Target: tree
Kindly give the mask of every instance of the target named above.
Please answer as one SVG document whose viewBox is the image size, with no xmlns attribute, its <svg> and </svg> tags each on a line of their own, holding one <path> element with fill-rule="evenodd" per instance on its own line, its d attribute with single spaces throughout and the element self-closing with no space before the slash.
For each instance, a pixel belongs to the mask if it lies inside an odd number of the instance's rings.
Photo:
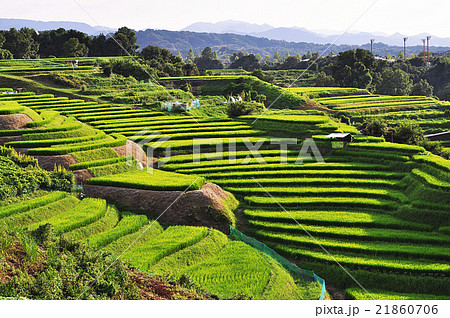
<svg viewBox="0 0 450 318">
<path fill-rule="evenodd" d="M 404 60 L 405 56 L 404 57 L 404 53 L 403 51 L 399 51 L 398 55 L 397 56 L 397 60 L 401 60 L 400 61 Z"/>
<path fill-rule="evenodd" d="M 399 143 L 417 145 L 424 140 L 423 133 L 418 124 L 410 121 L 403 121 L 395 128 L 396 132 L 394 136 L 395 142 Z"/>
<path fill-rule="evenodd" d="M 417 96 L 424 96 L 431 97 L 433 94 L 433 90 L 434 90 L 433 86 L 430 85 L 427 80 L 421 79 L 419 82 L 413 85 L 411 91 L 410 95 Z"/>
<path fill-rule="evenodd" d="M 209 47 L 205 47 L 202 51 L 200 56 L 205 59 L 212 60 L 216 59 L 215 58 L 213 50 Z"/>
<path fill-rule="evenodd" d="M 336 86 L 336 84 L 334 79 L 332 76 L 328 75 L 327 76 L 325 72 L 320 72 L 316 79 L 316 81 L 315 86 L 320 87 L 331 87 Z"/>
<path fill-rule="evenodd" d="M 5 41 L 6 40 L 4 35 L 4 31 L 0 31 L 0 47 L 1 49 Z"/>
<path fill-rule="evenodd" d="M 99 57 L 104 56 L 108 56 L 107 40 L 105 36 L 106 35 L 100 34 L 92 39 L 91 44 L 89 50 L 90 55 Z"/>
<path fill-rule="evenodd" d="M 112 73 L 119 74 L 123 76 L 127 77 L 131 76 L 138 80 L 144 80 L 157 79 L 156 71 L 146 64 L 138 63 L 132 60 L 126 59 L 114 59 L 104 63 L 101 65 L 105 75 L 109 75 Z"/>
<path fill-rule="evenodd" d="M 450 85 L 449 85 L 445 87 L 440 95 L 440 96 L 442 99 L 450 101 Z"/>
<path fill-rule="evenodd" d="M 187 63 L 182 66 L 182 69 L 184 76 L 196 76 L 200 75 L 198 67 L 193 63 Z"/>
<path fill-rule="evenodd" d="M 71 38 L 63 45 L 63 49 L 66 57 L 83 57 L 88 55 L 88 51 L 89 51 L 87 47 L 84 43 L 80 43 L 78 39 L 76 38 Z"/>
<path fill-rule="evenodd" d="M 264 105 L 260 103 L 254 102 L 234 102 L 236 103 L 231 103 L 229 104 L 227 109 L 227 113 L 230 118 L 234 118 L 245 115 L 249 115 L 255 113 L 259 110 L 260 110 L 264 109 Z"/>
<path fill-rule="evenodd" d="M 271 65 L 272 64 L 272 60 L 270 55 L 266 55 L 263 60 L 263 64 L 267 65 Z"/>
<path fill-rule="evenodd" d="M 309 59 L 310 61 L 313 57 L 312 54 L 308 49 L 308 51 L 305 55 L 304 54 L 302 58 L 305 59 Z"/>
<path fill-rule="evenodd" d="M 410 78 L 409 74 L 399 69 L 385 68 L 381 74 L 382 79 L 380 83 L 376 87 L 376 92 L 380 94 L 391 95 L 408 95 L 411 91 L 412 85 L 412 81 Z"/>
<path fill-rule="evenodd" d="M 207 70 L 210 69 L 220 69 L 224 68 L 224 67 L 223 63 L 218 60 L 217 57 L 217 53 L 213 51 L 210 47 L 205 47 L 202 51 L 199 57 L 194 58 L 194 62 L 200 70 L 201 69 Z"/>
<path fill-rule="evenodd" d="M 273 59 L 273 64 L 279 64 L 281 61 L 281 55 L 277 50 L 274 54 Z"/>
<path fill-rule="evenodd" d="M 293 69 L 297 69 L 301 68 L 300 62 L 302 61 L 300 60 L 299 60 L 297 56 L 289 56 L 288 58 L 284 60 L 284 61 L 280 66 L 279 68 L 282 69 L 286 70 Z"/>
<path fill-rule="evenodd" d="M 331 73 L 336 82 L 340 86 L 347 87 L 368 88 L 372 81 L 372 75 L 371 73 L 375 65 L 375 58 L 369 51 L 361 49 L 354 50 L 351 50 L 340 52 L 336 59 L 335 63 L 331 67 Z"/>
<path fill-rule="evenodd" d="M 136 50 L 140 47 L 136 44 L 137 40 L 136 35 L 134 31 L 126 27 L 121 27 L 114 34 L 112 37 L 107 39 L 107 44 L 110 55 L 115 56 L 119 56 L 136 55 Z"/>
<path fill-rule="evenodd" d="M 24 59 L 37 58 L 38 56 L 39 44 L 36 40 L 37 36 L 36 30 L 25 28 L 20 29 L 19 31 L 12 27 L 9 31 L 4 34 L 5 41 L 3 45 L 3 49 L 7 50 L 13 54 L 14 58 L 19 59 Z"/>
<path fill-rule="evenodd" d="M 248 71 L 252 71 L 261 67 L 258 60 L 255 55 L 251 54 L 243 56 L 229 65 L 231 69 L 243 67 L 242 68 Z"/>
<path fill-rule="evenodd" d="M 383 137 L 387 135 L 389 130 L 389 128 L 387 124 L 384 120 L 376 118 L 373 121 L 363 124 L 363 127 L 362 132 L 366 135 L 378 137 Z"/>
<path fill-rule="evenodd" d="M 189 63 L 193 63 L 195 58 L 195 56 L 194 52 L 192 48 L 190 48 L 188 52 L 186 61 Z"/>
<path fill-rule="evenodd" d="M 13 54 L 7 50 L 5 49 L 0 49 L 0 60 L 5 59 L 13 59 Z"/>
</svg>

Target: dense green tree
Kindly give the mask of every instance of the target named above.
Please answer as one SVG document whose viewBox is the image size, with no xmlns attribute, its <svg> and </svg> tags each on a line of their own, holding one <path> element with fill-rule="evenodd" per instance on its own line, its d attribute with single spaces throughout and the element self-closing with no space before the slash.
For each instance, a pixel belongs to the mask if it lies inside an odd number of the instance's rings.
<svg viewBox="0 0 450 318">
<path fill-rule="evenodd" d="M 119 74 L 123 76 L 127 77 L 131 76 L 138 80 L 157 80 L 157 75 L 154 69 L 147 64 L 129 59 L 114 59 L 102 64 L 102 68 L 105 75 L 109 75 L 112 73 Z"/>
<path fill-rule="evenodd" d="M 282 62 L 281 59 L 281 55 L 277 50 L 274 54 L 272 61 L 273 61 L 273 64 L 278 64 Z"/>
<path fill-rule="evenodd" d="M 255 55 L 251 54 L 248 55 L 242 56 L 242 57 L 234 61 L 230 66 L 231 69 L 239 68 L 243 68 L 247 71 L 252 71 L 261 67 L 258 60 Z"/>
<path fill-rule="evenodd" d="M 403 121 L 395 128 L 396 134 L 395 132 L 394 138 L 395 142 L 400 143 L 417 145 L 424 140 L 423 133 L 418 124 L 410 121 Z"/>
<path fill-rule="evenodd" d="M 383 137 L 387 135 L 389 130 L 388 124 L 383 120 L 377 118 L 373 120 L 364 124 L 363 123 L 363 127 L 362 132 L 366 135 L 379 137 Z"/>
<path fill-rule="evenodd" d="M 245 53 L 241 51 L 237 52 L 234 52 L 230 57 L 230 62 L 232 63 L 242 57 L 245 56 Z"/>
<path fill-rule="evenodd" d="M 316 79 L 315 86 L 320 87 L 331 87 L 336 86 L 336 84 L 334 78 L 330 75 L 328 75 L 323 71 L 319 73 Z"/>
<path fill-rule="evenodd" d="M 441 98 L 445 100 L 450 101 L 450 85 L 447 86 L 443 89 L 441 94 Z"/>
<path fill-rule="evenodd" d="M 391 95 L 409 95 L 411 91 L 412 85 L 412 81 L 408 73 L 399 69 L 394 70 L 391 68 L 386 68 L 381 74 L 382 78 L 381 82 L 376 86 L 376 92 L 380 94 Z"/>
<path fill-rule="evenodd" d="M 89 55 L 92 56 L 100 57 L 104 56 L 108 56 L 108 51 L 106 35 L 100 34 L 92 39 L 91 44 L 89 48 Z"/>
<path fill-rule="evenodd" d="M 0 47 L 1 49 L 6 39 L 5 38 L 4 31 L 2 31 L 4 32 L 0 31 Z"/>
<path fill-rule="evenodd" d="M 78 49 L 83 53 L 85 53 L 85 49 L 82 50 L 83 45 L 89 50 L 92 43 L 92 38 L 88 36 L 82 32 L 75 30 L 66 30 L 62 28 L 58 28 L 60 29 L 40 32 L 38 38 L 38 42 L 40 43 L 39 50 L 39 55 L 42 57 L 49 57 L 54 56 L 58 57 L 67 56 L 76 56 L 70 52 L 68 53 L 64 46 L 69 40 L 76 39 L 80 45 Z M 74 48 L 79 45 L 73 40 L 71 44 Z M 79 56 L 83 56 L 86 54 L 78 55 Z M 76 51 L 77 49 L 71 49 Z"/>
<path fill-rule="evenodd" d="M 108 48 L 110 55 L 115 56 L 120 56 L 135 55 L 138 48 L 136 35 L 134 31 L 126 27 L 121 27 L 115 32 L 113 36 L 107 39 L 106 44 Z"/>
<path fill-rule="evenodd" d="M 66 57 L 83 57 L 88 55 L 88 51 L 89 51 L 87 47 L 84 43 L 80 43 L 78 39 L 76 38 L 71 38 L 63 45 L 63 49 Z"/>
<path fill-rule="evenodd" d="M 192 48 L 190 48 L 188 52 L 186 61 L 189 63 L 193 63 L 195 58 L 195 56 L 194 52 Z"/>
<path fill-rule="evenodd" d="M 186 76 L 196 76 L 200 75 L 198 67 L 193 63 L 187 63 L 182 66 L 183 75 Z"/>
<path fill-rule="evenodd" d="M 410 94 L 414 96 L 425 96 L 429 97 L 433 96 L 433 92 L 434 88 L 425 80 L 421 79 L 420 81 L 412 86 L 411 92 Z"/>
<path fill-rule="evenodd" d="M 5 49 L 1 49 L 0 47 L 0 60 L 3 59 L 11 59 L 13 58 L 13 54 L 7 50 Z"/>
<path fill-rule="evenodd" d="M 215 56 L 213 50 L 209 47 L 205 47 L 202 51 L 200 55 L 202 58 L 207 59 L 214 60 L 215 58 Z"/>
<path fill-rule="evenodd" d="M 372 81 L 372 76 L 371 72 L 375 65 L 375 58 L 370 52 L 362 49 L 358 49 L 354 50 L 350 50 L 339 53 L 334 64 L 331 67 L 332 76 L 339 86 L 347 87 L 368 88 Z"/>
<path fill-rule="evenodd" d="M 7 50 L 13 54 L 14 58 L 19 59 L 24 59 L 37 58 L 38 56 L 39 44 L 36 40 L 38 35 L 35 30 L 27 28 L 23 28 L 19 30 L 13 28 L 4 33 L 5 41 L 2 48 Z"/>
<path fill-rule="evenodd" d="M 301 68 L 300 64 L 301 60 L 299 60 L 297 56 L 289 56 L 289 57 L 285 59 L 283 63 L 279 66 L 279 68 L 284 70 L 293 69 L 297 69 Z"/>
<path fill-rule="evenodd" d="M 220 69 L 224 68 L 224 67 L 223 63 L 218 60 L 217 57 L 217 53 L 213 51 L 210 47 L 206 47 L 206 48 L 202 50 L 200 56 L 195 58 L 194 62 L 200 70 L 201 69 L 207 70 L 212 69 Z"/>
</svg>

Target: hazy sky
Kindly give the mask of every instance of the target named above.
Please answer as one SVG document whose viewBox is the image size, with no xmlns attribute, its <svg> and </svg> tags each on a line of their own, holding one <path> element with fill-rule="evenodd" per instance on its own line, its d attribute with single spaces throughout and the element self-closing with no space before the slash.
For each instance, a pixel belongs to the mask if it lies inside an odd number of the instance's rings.
<svg viewBox="0 0 450 318">
<path fill-rule="evenodd" d="M 296 26 L 316 30 L 344 31 L 357 19 L 362 17 L 350 30 L 355 31 L 383 32 L 389 34 L 399 32 L 405 35 L 413 35 L 424 32 L 443 37 L 450 37 L 450 24 L 448 16 L 450 9 L 450 1 L 446 0 L 284 0 L 208 0 L 170 0 L 166 1 L 138 0 L 25 0 L 11 1 L 1 0 L 0 18 L 18 18 L 48 21 L 72 21 L 83 22 L 93 25 L 101 25 L 113 27 L 127 26 L 138 30 L 150 28 L 177 30 L 195 22 L 215 22 L 232 19 L 261 24 L 266 23 L 276 27 L 289 27 Z M 371 9 L 361 16 L 374 2 L 376 2 Z"/>
</svg>

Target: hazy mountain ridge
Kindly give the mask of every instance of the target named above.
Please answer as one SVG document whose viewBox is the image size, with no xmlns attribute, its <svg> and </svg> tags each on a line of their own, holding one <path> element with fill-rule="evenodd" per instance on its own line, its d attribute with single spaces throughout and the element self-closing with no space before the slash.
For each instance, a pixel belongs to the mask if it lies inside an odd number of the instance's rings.
<svg viewBox="0 0 450 318">
<path fill-rule="evenodd" d="M 92 26 L 88 24 L 79 22 L 63 21 L 41 21 L 22 19 L 16 19 L 0 18 L 0 30 L 9 30 L 10 28 L 14 28 L 19 29 L 24 27 L 31 28 L 37 31 L 53 30 L 54 29 L 63 28 L 67 30 L 72 29 L 85 33 L 89 35 L 97 35 L 101 33 L 113 32 L 114 33 L 117 29 L 107 27 L 97 26 Z"/>
<path fill-rule="evenodd" d="M 331 51 L 335 53 L 355 48 L 362 48 L 370 50 L 370 44 L 366 44 L 361 46 L 355 45 L 328 45 L 303 42 L 290 42 L 257 37 L 246 35 L 241 35 L 229 33 L 206 33 L 183 31 L 173 31 L 148 29 L 144 31 L 136 31 L 138 45 L 142 48 L 149 45 L 153 45 L 166 48 L 175 53 L 179 50 L 185 56 L 191 47 L 197 55 L 204 47 L 209 46 L 216 50 L 224 49 L 228 52 L 241 50 L 242 51 L 256 54 L 259 53 L 263 56 L 267 54 L 273 55 L 277 51 L 283 54 L 288 52 L 292 55 L 296 55 L 297 53 L 304 54 L 309 51 L 322 53 L 329 47 L 325 55 Z M 391 46 L 381 43 L 375 43 L 374 48 L 374 54 L 383 56 L 388 54 L 396 55 L 403 50 L 403 46 Z M 422 45 L 412 46 L 407 48 L 407 54 L 417 54 L 423 50 Z M 430 47 L 431 52 L 444 52 L 450 50 L 450 47 L 435 47 Z"/>
<path fill-rule="evenodd" d="M 369 32 L 347 33 L 342 35 L 337 32 L 333 35 L 326 35 L 311 31 L 305 28 L 297 27 L 280 27 L 276 28 L 266 24 L 262 25 L 248 23 L 240 21 L 229 20 L 215 23 L 207 23 L 201 22 L 192 24 L 182 29 L 182 31 L 202 32 L 223 33 L 232 33 L 244 35 L 249 35 L 259 37 L 263 37 L 274 40 L 282 40 L 290 42 L 308 42 L 320 44 L 327 44 L 336 42 L 337 45 L 345 44 L 352 45 L 363 45 L 374 39 L 379 43 L 383 43 L 394 46 L 402 46 L 405 35 L 399 33 L 395 33 L 391 35 L 382 35 L 376 32 Z M 422 33 L 417 35 L 409 36 L 407 44 L 411 46 L 422 45 L 421 39 L 431 34 Z M 431 43 L 435 46 L 450 46 L 450 38 L 443 38 L 432 35 Z"/>
</svg>

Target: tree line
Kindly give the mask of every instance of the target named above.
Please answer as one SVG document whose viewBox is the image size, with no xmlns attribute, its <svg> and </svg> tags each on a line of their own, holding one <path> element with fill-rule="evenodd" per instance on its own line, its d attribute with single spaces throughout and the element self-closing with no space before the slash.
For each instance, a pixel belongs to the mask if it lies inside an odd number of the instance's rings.
<svg viewBox="0 0 450 318">
<path fill-rule="evenodd" d="M 89 36 L 82 32 L 74 30 L 66 30 L 62 28 L 39 32 L 33 29 L 26 28 L 5 30 L 0 30 L 0 59 L 7 59 L 9 58 L 22 59 L 54 57 L 80 57 L 93 56 L 97 57 L 108 56 L 114 56 L 135 55 L 138 48 L 136 36 L 134 31 L 126 27 L 122 27 L 111 36 L 106 37 L 103 33 L 97 36 Z"/>
</svg>

